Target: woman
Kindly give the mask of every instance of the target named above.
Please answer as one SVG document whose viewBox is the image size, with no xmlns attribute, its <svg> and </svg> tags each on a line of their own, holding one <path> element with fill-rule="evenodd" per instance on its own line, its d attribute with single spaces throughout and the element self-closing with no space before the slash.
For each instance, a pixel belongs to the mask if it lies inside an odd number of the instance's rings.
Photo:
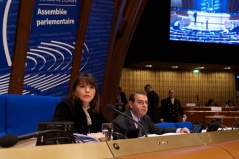
<svg viewBox="0 0 239 159">
<path fill-rule="evenodd" d="M 205 106 L 218 106 L 218 104 L 213 100 L 215 99 L 209 99 L 207 103 L 206 102 Z"/>
<path fill-rule="evenodd" d="M 58 104 L 55 110 L 55 112 L 53 116 L 53 121 L 73 121 L 74 123 L 74 132 L 77 133 L 85 134 L 92 133 L 101 132 L 101 127 L 103 122 L 107 122 L 102 115 L 100 110 L 99 103 L 99 95 L 98 88 L 96 80 L 92 74 L 88 73 L 83 73 L 76 78 L 71 89 L 70 95 L 68 96 L 66 100 Z"/>
</svg>

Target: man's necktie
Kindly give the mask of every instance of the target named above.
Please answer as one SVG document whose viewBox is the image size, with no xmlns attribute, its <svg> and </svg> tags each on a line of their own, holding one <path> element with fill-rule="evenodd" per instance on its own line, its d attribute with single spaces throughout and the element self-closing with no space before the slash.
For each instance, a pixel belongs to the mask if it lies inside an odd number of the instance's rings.
<svg viewBox="0 0 239 159">
<path fill-rule="evenodd" d="M 143 135 L 141 126 L 138 125 L 139 132 L 138 137 L 142 137 Z M 137 121 L 142 125 L 141 120 Z"/>
</svg>

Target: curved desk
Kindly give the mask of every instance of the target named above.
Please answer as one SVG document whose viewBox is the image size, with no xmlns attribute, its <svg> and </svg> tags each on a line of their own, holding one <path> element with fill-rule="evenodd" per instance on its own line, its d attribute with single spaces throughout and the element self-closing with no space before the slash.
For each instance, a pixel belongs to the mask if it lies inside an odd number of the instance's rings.
<svg viewBox="0 0 239 159">
<path fill-rule="evenodd" d="M 69 159 L 82 158 L 86 159 L 99 158 L 114 158 L 129 159 L 133 158 L 144 159 L 156 158 L 165 159 L 163 158 L 172 159 L 180 159 L 191 158 L 195 159 L 199 158 L 222 159 L 228 159 L 239 158 L 239 154 L 237 152 L 239 148 L 239 129 L 230 130 L 201 133 L 195 133 L 189 134 L 153 136 L 154 137 L 132 139 L 116 140 L 104 142 L 87 143 L 73 144 L 51 145 L 41 146 L 23 147 L 1 148 L 0 153 L 1 158 L 8 159 L 16 159 L 20 158 L 29 159 L 50 159 L 54 158 L 61 159 Z"/>
</svg>

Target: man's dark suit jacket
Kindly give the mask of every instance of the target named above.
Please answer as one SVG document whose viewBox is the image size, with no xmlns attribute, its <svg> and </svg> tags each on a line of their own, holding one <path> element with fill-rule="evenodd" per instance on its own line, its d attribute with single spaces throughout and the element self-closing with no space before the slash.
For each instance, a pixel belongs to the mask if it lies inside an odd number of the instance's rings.
<svg viewBox="0 0 239 159">
<path fill-rule="evenodd" d="M 158 106 L 159 102 L 159 97 L 156 92 L 152 90 L 153 91 L 148 92 L 147 94 L 148 102 L 149 100 L 148 110 L 147 114 L 151 117 L 151 120 L 155 123 L 159 122 L 159 112 L 158 108 L 159 110 Z"/>
<path fill-rule="evenodd" d="M 121 102 L 125 103 L 124 104 L 120 110 L 118 106 L 116 106 L 116 109 L 122 112 L 126 111 L 125 110 L 125 107 L 128 102 L 127 97 L 126 99 L 126 94 L 124 92 L 120 92 L 121 100 Z M 119 102 L 117 100 L 116 98 L 116 102 Z M 116 116 L 117 116 L 117 115 L 116 114 Z"/>
<path fill-rule="evenodd" d="M 147 134 L 156 134 L 160 135 L 166 133 L 176 133 L 177 128 L 160 128 L 153 123 L 148 115 L 147 114 L 141 118 L 141 123 L 145 130 L 146 130 Z M 136 128 L 135 123 L 132 121 L 126 118 L 121 115 L 119 115 L 112 121 L 113 125 L 113 129 L 115 133 L 116 132 L 121 133 L 121 134 L 126 136 L 128 131 L 131 130 L 135 130 Z M 130 109 L 128 109 L 123 113 L 125 114 L 131 118 L 132 118 L 132 116 L 130 112 Z M 120 136 L 118 139 L 121 138 Z M 144 136 L 144 133 L 143 134 Z"/>
<path fill-rule="evenodd" d="M 164 120 L 164 122 L 178 122 L 178 114 L 184 115 L 185 114 L 180 102 L 178 99 L 174 99 L 174 104 L 172 104 L 170 96 L 169 98 L 163 99 L 161 102 L 162 105 L 161 110 L 161 118 L 165 119 Z"/>
</svg>

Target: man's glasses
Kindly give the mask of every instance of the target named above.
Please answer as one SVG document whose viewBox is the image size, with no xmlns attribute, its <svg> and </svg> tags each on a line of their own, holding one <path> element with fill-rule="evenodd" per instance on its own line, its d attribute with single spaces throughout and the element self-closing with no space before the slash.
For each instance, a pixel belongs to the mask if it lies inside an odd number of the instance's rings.
<svg viewBox="0 0 239 159">
<path fill-rule="evenodd" d="M 145 101 L 137 100 L 139 101 L 134 101 L 138 103 L 136 104 L 143 105 L 145 104 L 145 106 L 148 106 L 150 103 L 148 101 L 144 102 Z"/>
</svg>

